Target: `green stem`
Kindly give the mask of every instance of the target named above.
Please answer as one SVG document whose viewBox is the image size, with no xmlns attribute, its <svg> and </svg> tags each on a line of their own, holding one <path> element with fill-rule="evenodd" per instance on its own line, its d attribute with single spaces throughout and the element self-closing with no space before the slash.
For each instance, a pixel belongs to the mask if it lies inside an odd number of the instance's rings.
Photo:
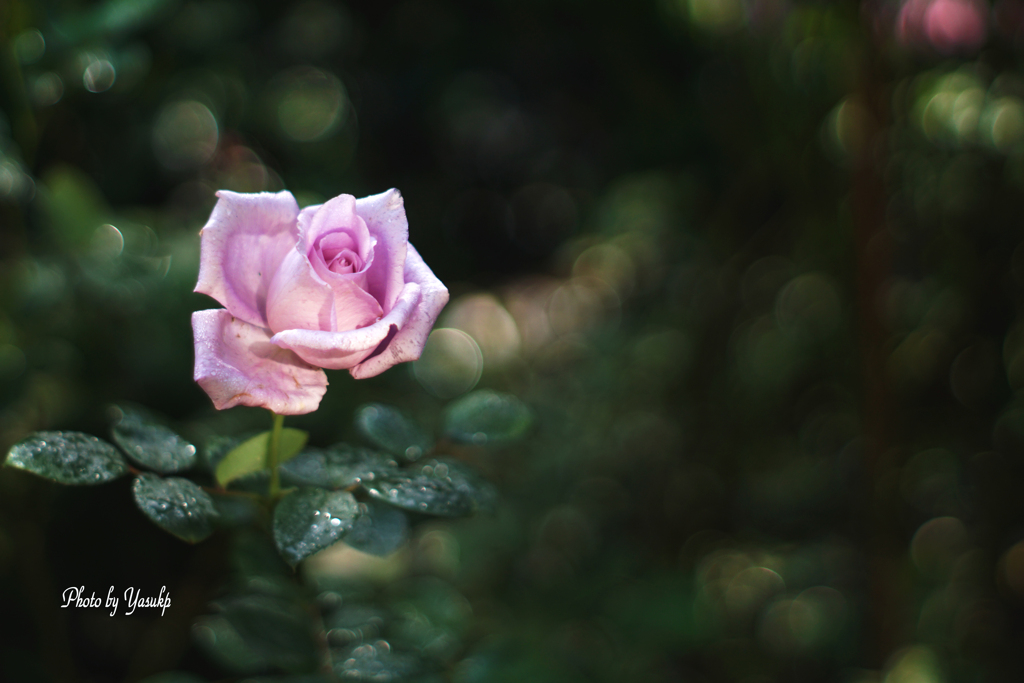
<svg viewBox="0 0 1024 683">
<path fill-rule="evenodd" d="M 285 416 L 273 413 L 273 426 L 268 444 L 267 457 L 266 462 L 271 474 L 269 493 L 271 500 L 276 500 L 280 494 L 280 484 L 278 468 L 277 469 L 280 449 L 280 443 L 284 419 Z"/>
</svg>

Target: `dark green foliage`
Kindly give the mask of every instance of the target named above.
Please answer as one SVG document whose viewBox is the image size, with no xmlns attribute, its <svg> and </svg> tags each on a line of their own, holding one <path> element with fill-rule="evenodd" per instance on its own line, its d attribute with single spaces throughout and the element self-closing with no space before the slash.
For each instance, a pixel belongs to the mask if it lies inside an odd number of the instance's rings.
<svg viewBox="0 0 1024 683">
<path fill-rule="evenodd" d="M 105 483 L 128 473 L 128 467 L 119 451 L 110 444 L 93 436 L 77 432 L 38 432 L 12 447 L 4 464 L 36 474 L 44 478 L 64 484 L 85 484 L 89 485 Z"/>
<path fill-rule="evenodd" d="M 172 672 L 166 672 L 145 678 L 139 683 L 205 683 L 205 679 L 200 678 L 194 675 L 184 672 L 170 671 Z"/>
<path fill-rule="evenodd" d="M 418 425 L 410 420 L 395 408 L 381 404 L 369 404 L 359 408 L 356 413 L 355 421 L 358 428 L 374 445 L 405 461 L 416 461 L 433 448 L 433 443 Z"/>
<path fill-rule="evenodd" d="M 206 439 L 203 447 L 200 451 L 200 456 L 203 466 L 213 474 L 217 466 L 229 452 L 252 436 L 237 436 L 215 435 Z"/>
<path fill-rule="evenodd" d="M 449 517 L 458 517 L 470 514 L 474 508 L 473 498 L 469 489 L 457 478 L 448 476 L 447 466 L 425 464 L 422 468 L 396 471 L 370 481 L 362 482 L 361 487 L 374 499 L 405 510 L 422 514 Z"/>
<path fill-rule="evenodd" d="M 486 390 L 471 393 L 459 399 L 447 407 L 445 414 L 445 433 L 453 439 L 461 442 L 482 445 L 500 444 L 521 438 L 528 430 L 532 422 L 532 417 L 528 408 L 516 396 Z"/>
<path fill-rule="evenodd" d="M 166 426 L 156 423 L 154 419 L 139 408 L 126 406 L 111 406 L 111 412 L 114 418 L 112 433 L 114 442 L 124 450 L 128 457 L 138 464 L 163 474 L 167 474 L 189 469 L 196 463 L 196 448 Z"/>
<path fill-rule="evenodd" d="M 334 683 L 335 679 L 330 674 L 313 674 L 303 675 L 288 675 L 247 678 L 246 681 L 250 683 Z"/>
<path fill-rule="evenodd" d="M 369 501 L 360 505 L 366 508 L 356 519 L 351 530 L 345 535 L 344 540 L 347 545 L 366 553 L 379 556 L 386 556 L 398 549 L 407 540 L 409 523 L 406 514 L 390 506 Z"/>
<path fill-rule="evenodd" d="M 334 490 L 358 486 L 374 499 L 402 509 L 427 515 L 450 516 L 465 516 L 478 508 L 489 509 L 493 507 L 496 491 L 465 466 L 457 462 L 432 459 L 400 468 L 391 457 L 345 444 L 337 444 L 327 449 L 308 449 L 280 467 L 283 482 L 290 485 L 313 486 Z"/>
<path fill-rule="evenodd" d="M 357 681 L 361 683 L 384 680 L 407 680 L 412 676 L 422 672 L 423 664 L 413 654 L 394 652 L 385 640 L 374 644 L 366 643 L 332 652 L 332 656 L 335 661 L 334 672 L 343 680 Z"/>
<path fill-rule="evenodd" d="M 257 495 L 238 495 L 233 491 L 229 493 L 211 493 L 211 498 L 219 515 L 218 524 L 226 527 L 241 528 L 251 527 L 259 523 L 262 517 L 260 501 Z M 262 495 L 265 491 L 257 492 Z"/>
<path fill-rule="evenodd" d="M 256 673 L 271 668 L 297 673 L 310 672 L 316 667 L 318 657 L 308 613 L 300 606 L 289 600 L 262 594 L 247 594 L 228 597 L 215 603 L 216 615 L 204 618 L 196 626 L 200 642 L 215 657 L 231 670 Z"/>
<path fill-rule="evenodd" d="M 294 566 L 311 555 L 333 544 L 344 537 L 353 527 L 354 522 L 361 513 L 359 505 L 351 493 L 344 491 L 330 491 L 320 488 L 301 488 L 286 495 L 275 507 L 273 523 L 273 535 L 278 548 L 286 560 Z"/>
<path fill-rule="evenodd" d="M 381 636 L 385 626 L 392 618 L 389 613 L 379 608 L 362 604 L 349 605 L 343 602 L 341 607 L 337 609 L 325 619 L 324 625 L 331 645 L 338 647 L 349 646 L 354 642 L 369 642 Z"/>
<path fill-rule="evenodd" d="M 231 623 L 224 617 L 218 615 L 199 618 L 193 628 L 193 637 L 198 644 L 214 662 L 224 669 L 242 674 L 250 674 L 266 670 L 269 665 L 269 660 L 253 647 L 248 645 Z"/>
<path fill-rule="evenodd" d="M 0 11 L 0 452 L 12 451 L 0 475 L 0 681 L 136 681 L 163 669 L 210 681 L 396 678 L 476 683 L 596 681 L 987 682 L 1024 680 L 1024 318 L 1024 99 L 1020 18 L 1014 2 L 746 0 L 296 2 L 7 0 Z M 195 292 L 200 232 L 220 191 L 293 191 L 301 206 L 392 188 L 403 192 L 412 244 L 452 293 L 429 349 L 417 360 L 363 381 L 336 370 L 318 412 L 287 418 L 311 443 L 280 468 L 282 506 L 298 487 L 353 497 L 361 512 L 335 546 L 291 568 L 274 544 L 271 479 L 257 447 L 218 483 L 216 469 L 230 451 L 268 427 L 265 410 L 215 411 L 193 380 L 192 311 L 221 305 Z M 71 484 L 110 481 L 134 468 L 161 473 L 160 459 L 127 460 L 90 434 L 109 435 L 104 406 L 124 398 L 164 414 L 200 449 L 197 465 L 175 471 L 214 493 L 216 535 L 192 546 L 152 529 L 134 507 L 129 476 L 101 488 L 52 486 L 15 468 Z M 59 606 L 60 590 L 168 586 L 176 598 L 165 617 L 121 619 Z M 941 25 L 951 6 L 986 29 L 980 45 L 952 45 L 972 24 Z M 36 435 L 66 428 L 60 449 Z M 149 473 L 136 486 L 167 485 Z"/>
<path fill-rule="evenodd" d="M 340 443 L 325 449 L 307 449 L 280 467 L 282 479 L 287 484 L 314 486 L 331 489 L 346 488 L 382 476 L 395 470 L 397 464 L 393 458 L 362 448 L 354 447 L 344 443 Z"/>
<path fill-rule="evenodd" d="M 494 511 L 498 502 L 499 493 L 495 485 L 488 481 L 464 463 L 450 459 L 431 459 L 422 463 L 421 473 L 426 476 L 444 479 L 451 483 L 452 487 L 469 498 L 472 503 L 474 512 L 482 512 L 489 513 Z"/>
<path fill-rule="evenodd" d="M 150 474 L 140 474 L 133 483 L 132 492 L 136 504 L 145 515 L 156 524 L 173 535 L 189 543 L 196 543 L 203 540 L 213 533 L 214 527 L 219 514 L 211 497 L 191 480 L 177 477 L 163 478 Z"/>
</svg>

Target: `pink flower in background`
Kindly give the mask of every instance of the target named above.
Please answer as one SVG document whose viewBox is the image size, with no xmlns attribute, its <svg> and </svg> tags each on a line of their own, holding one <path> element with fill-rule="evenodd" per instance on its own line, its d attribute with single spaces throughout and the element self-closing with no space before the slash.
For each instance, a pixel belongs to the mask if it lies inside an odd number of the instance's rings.
<svg viewBox="0 0 1024 683">
<path fill-rule="evenodd" d="M 988 6 L 983 0 L 907 0 L 901 7 L 896 24 L 896 35 L 901 42 L 909 46 L 930 48 L 944 55 L 974 53 L 984 44 L 987 32 Z"/>
<path fill-rule="evenodd" d="M 396 364 L 417 359 L 440 312 L 448 300 L 448 292 L 408 241 L 408 225 L 401 194 L 395 189 L 359 200 L 346 194 L 300 211 L 290 192 L 245 194 L 223 191 L 201 235 L 200 271 L 195 291 L 210 295 L 226 308 L 194 312 L 192 319 L 196 357 L 194 377 L 220 410 L 239 405 L 263 407 L 280 414 L 302 414 L 316 410 L 328 383 L 323 369 L 348 369 L 356 380 L 374 376 Z"/>
</svg>

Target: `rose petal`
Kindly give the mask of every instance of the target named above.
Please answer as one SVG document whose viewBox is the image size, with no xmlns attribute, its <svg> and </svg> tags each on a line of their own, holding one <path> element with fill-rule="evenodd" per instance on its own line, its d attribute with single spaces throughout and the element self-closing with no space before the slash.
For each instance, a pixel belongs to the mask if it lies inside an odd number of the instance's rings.
<svg viewBox="0 0 1024 683">
<path fill-rule="evenodd" d="M 383 312 L 378 302 L 354 281 L 339 280 L 331 283 L 334 294 L 334 316 L 335 324 L 331 331 L 348 331 L 364 328 L 377 322 L 382 318 Z"/>
<path fill-rule="evenodd" d="M 350 195 L 340 195 L 322 205 L 310 207 L 300 213 L 298 223 L 300 238 L 305 244 L 310 261 L 320 277 L 328 282 L 333 274 L 327 268 L 326 260 L 322 258 L 323 241 L 339 233 L 348 236 L 353 243 L 351 248 L 358 253 L 365 266 L 369 266 L 373 259 L 375 241 L 371 236 L 365 222 L 356 212 L 356 199 Z"/>
<path fill-rule="evenodd" d="M 405 326 L 420 302 L 421 288 L 417 283 L 408 283 L 391 312 L 370 326 L 345 332 L 329 332 L 299 329 L 293 329 L 277 333 L 270 339 L 273 343 L 293 351 L 306 361 L 317 366 L 330 369 L 350 369 L 368 357 L 389 334 L 393 325 L 399 331 Z"/>
<path fill-rule="evenodd" d="M 303 329 L 330 331 L 347 331 L 370 325 L 383 315 L 381 307 L 375 298 L 366 291 L 368 270 L 373 266 L 376 241 L 369 233 L 364 220 L 355 213 L 355 198 L 349 195 L 341 195 L 323 204 L 305 208 L 298 217 L 300 240 L 297 250 L 309 256 L 300 263 L 288 263 L 292 269 L 289 279 L 298 278 L 304 291 L 316 300 L 319 296 L 312 281 L 329 284 L 334 294 L 333 318 L 328 321 L 318 315 L 318 323 L 313 323 L 311 314 L 282 314 L 270 324 L 272 330 Z M 340 245 L 351 246 L 363 262 L 359 271 L 347 274 L 332 272 L 323 255 L 324 248 L 330 249 Z M 311 267 L 315 275 L 306 273 Z"/>
<path fill-rule="evenodd" d="M 365 221 L 369 232 L 377 241 L 374 251 L 374 264 L 368 271 L 367 290 L 377 299 L 386 315 L 394 307 L 406 281 L 403 276 L 409 235 L 408 223 L 401 194 L 394 188 L 380 194 L 357 199 L 355 203 L 355 210 Z"/>
<path fill-rule="evenodd" d="M 194 378 L 210 397 L 218 410 L 240 405 L 266 408 L 280 415 L 297 415 L 316 411 L 328 384 L 325 372 L 307 364 L 293 353 L 273 344 L 267 330 L 244 322 L 223 309 L 196 311 L 192 317 L 195 345 L 195 365 Z"/>
<path fill-rule="evenodd" d="M 353 237 L 360 241 L 368 239 L 369 234 L 356 227 L 357 219 L 356 200 L 352 195 L 342 194 L 329 200 L 323 204 L 311 207 L 302 212 L 304 216 L 300 226 L 300 233 L 310 246 L 325 235 L 340 229 L 347 231 L 352 231 Z"/>
<path fill-rule="evenodd" d="M 441 311 L 449 300 L 449 294 L 447 289 L 428 267 L 413 246 L 409 243 L 405 266 L 404 277 L 407 289 L 414 285 L 418 285 L 420 290 L 420 301 L 404 325 L 399 327 L 399 331 L 382 352 L 369 358 L 362 363 L 351 368 L 350 372 L 355 379 L 362 379 L 378 375 L 398 363 L 416 360 L 420 357 L 428 336 Z"/>
<path fill-rule="evenodd" d="M 340 231 L 326 235 L 319 240 L 317 251 L 322 258 L 321 260 L 326 267 L 326 275 L 351 274 L 361 272 L 366 259 L 357 252 L 359 246 L 354 238 L 349 233 Z M 335 264 L 340 260 L 344 260 L 344 265 L 340 268 Z M 319 273 L 323 279 L 327 280 L 324 273 Z"/>
<path fill-rule="evenodd" d="M 326 331 L 330 332 L 351 330 L 373 324 L 383 313 L 377 301 L 360 287 L 357 282 L 341 276 L 334 278 L 330 284 L 322 280 L 312 268 L 300 246 L 288 253 L 278 269 L 268 291 L 267 315 L 269 328 L 277 332 L 296 329 Z"/>
<path fill-rule="evenodd" d="M 243 194 L 222 190 L 217 193 L 218 201 L 201 233 L 201 251 L 199 276 L 195 291 L 211 296 L 235 316 L 255 325 L 267 326 L 266 304 L 269 285 L 283 258 L 295 246 L 297 238 L 296 219 L 299 212 L 297 203 L 290 192 Z"/>
<path fill-rule="evenodd" d="M 272 330 L 282 330 L 296 328 L 321 329 L 333 329 L 334 303 L 333 293 L 329 285 L 316 275 L 301 247 L 287 252 L 268 289 L 267 310 L 268 327 Z"/>
</svg>

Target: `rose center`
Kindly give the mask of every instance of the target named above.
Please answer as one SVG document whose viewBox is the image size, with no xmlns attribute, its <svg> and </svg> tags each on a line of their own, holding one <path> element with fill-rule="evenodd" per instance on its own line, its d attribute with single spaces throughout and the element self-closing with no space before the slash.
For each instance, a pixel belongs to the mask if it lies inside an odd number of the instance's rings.
<svg viewBox="0 0 1024 683">
<path fill-rule="evenodd" d="M 328 269 L 333 272 L 343 274 L 357 272 L 362 269 L 362 261 L 358 255 L 353 251 L 349 249 L 343 249 L 333 256 L 329 258 L 327 254 L 324 255 L 327 262 Z"/>
<path fill-rule="evenodd" d="M 326 235 L 319 240 L 318 246 L 325 265 L 329 271 L 338 274 L 347 274 L 359 272 L 364 268 L 364 262 L 357 250 L 357 243 L 351 236 L 343 232 L 337 232 Z"/>
</svg>

